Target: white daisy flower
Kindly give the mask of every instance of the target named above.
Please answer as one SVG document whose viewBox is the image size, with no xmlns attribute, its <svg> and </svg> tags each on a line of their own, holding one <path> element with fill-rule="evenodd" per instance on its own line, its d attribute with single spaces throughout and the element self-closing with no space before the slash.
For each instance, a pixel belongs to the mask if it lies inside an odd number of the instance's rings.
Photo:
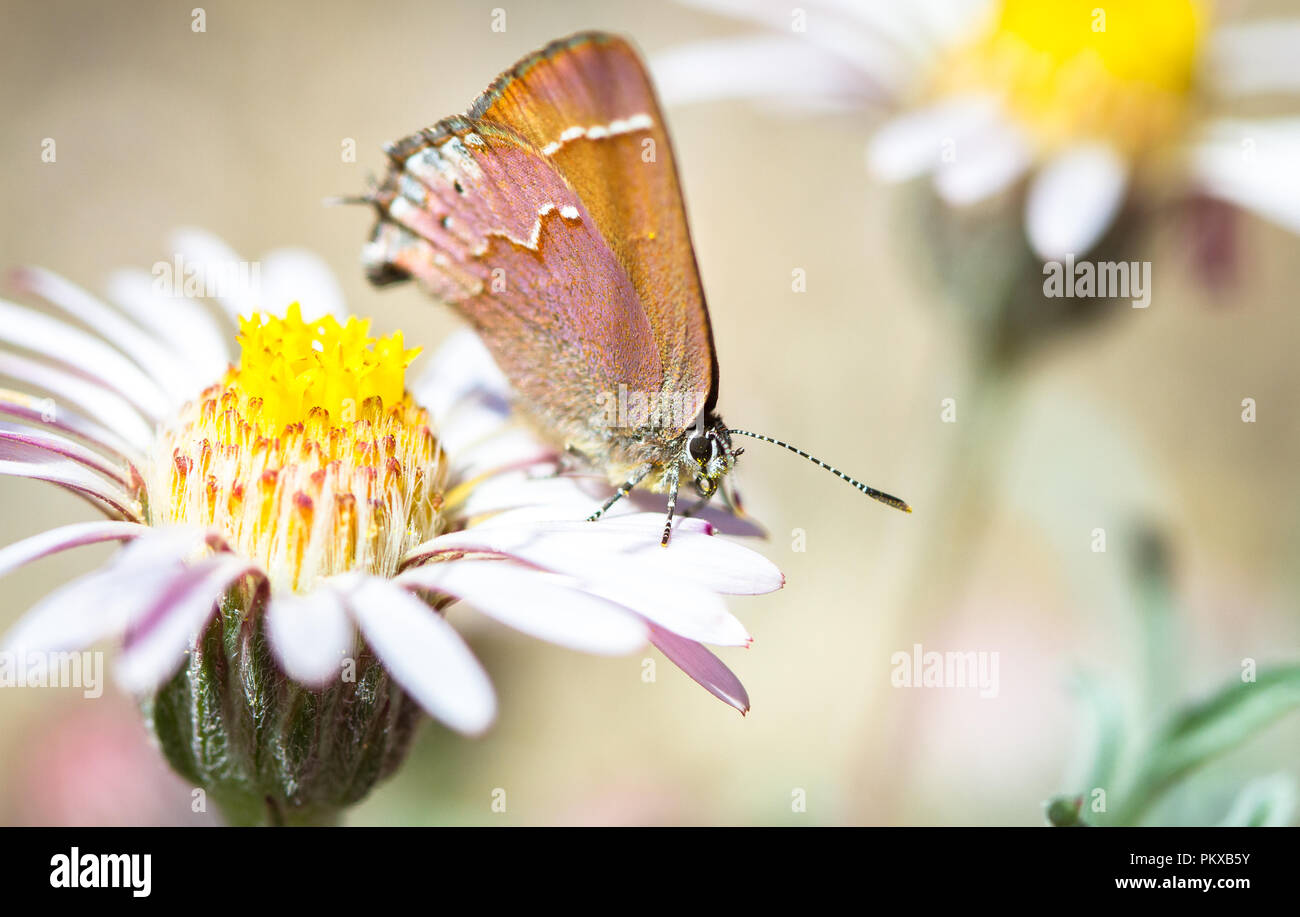
<svg viewBox="0 0 1300 917">
<path fill-rule="evenodd" d="M 125 688 L 152 699 L 153 724 L 172 764 L 201 785 L 218 784 L 237 805 L 279 792 L 274 820 L 316 806 L 338 805 L 363 792 L 400 760 L 415 715 L 408 699 L 452 728 L 474 735 L 492 724 L 496 703 L 490 679 L 441 612 L 455 600 L 532 636 L 594 654 L 632 654 L 651 642 L 707 690 L 743 712 L 749 708 L 743 685 L 704 645 L 746 646 L 751 638 L 720 597 L 778 590 L 783 575 L 761 555 L 714 535 L 713 523 L 687 518 L 666 550 L 659 545 L 660 514 L 629 506 L 594 524 L 582 521 L 603 493 L 591 482 L 558 476 L 558 456 L 512 420 L 506 383 L 472 333 L 457 334 L 409 386 L 405 371 L 419 351 L 405 349 L 401 333 L 374 339 L 366 321 L 346 316 L 337 283 L 319 261 L 304 252 L 276 251 L 259 264 L 253 283 L 213 284 L 239 258 L 220 242 L 193 230 L 176 238 L 177 267 L 117 274 L 110 283 L 111 307 L 48 271 L 23 269 L 14 276 L 20 292 L 44 301 L 47 311 L 0 301 L 0 374 L 18 381 L 18 390 L 0 389 L 0 473 L 49 481 L 85 497 L 106 518 L 57 528 L 0 549 L 0 576 L 38 558 L 99 541 L 128 543 L 106 567 L 55 589 L 11 629 L 4 648 L 15 655 L 75 650 L 115 635 L 125 641 L 114 671 Z M 300 761 L 285 751 L 279 781 L 203 759 L 204 740 L 215 734 L 234 748 L 242 719 L 262 726 L 277 693 L 288 691 L 281 744 L 324 742 L 319 725 L 301 711 L 342 690 L 345 705 L 369 704 L 370 720 L 349 715 L 344 754 L 377 745 L 382 754 L 341 767 L 349 798 L 309 792 Z M 160 277 L 218 293 L 222 322 L 193 298 L 159 292 Z M 238 324 L 241 354 L 231 354 L 229 324 Z M 285 687 L 281 671 L 304 688 Z"/>
<path fill-rule="evenodd" d="M 822 0 L 793 11 L 786 5 L 718 0 L 690 0 L 690 5 L 755 21 L 772 28 L 767 34 L 681 45 L 653 61 L 661 92 L 668 103 L 743 97 L 779 102 L 785 112 L 868 107 L 896 113 L 877 131 L 866 153 L 872 171 L 886 180 L 906 180 L 929 174 L 940 197 L 958 207 L 983 201 L 1027 179 L 1023 216 L 1029 244 L 1043 260 L 1083 254 L 1102 238 L 1134 190 L 1153 197 L 1210 198 L 1248 209 L 1300 233 L 1300 116 L 1245 117 L 1231 114 L 1247 96 L 1286 100 L 1291 111 L 1300 95 L 1300 18 L 1223 23 L 1202 0 L 1054 0 L 919 0 L 906 4 L 858 0 Z"/>
</svg>

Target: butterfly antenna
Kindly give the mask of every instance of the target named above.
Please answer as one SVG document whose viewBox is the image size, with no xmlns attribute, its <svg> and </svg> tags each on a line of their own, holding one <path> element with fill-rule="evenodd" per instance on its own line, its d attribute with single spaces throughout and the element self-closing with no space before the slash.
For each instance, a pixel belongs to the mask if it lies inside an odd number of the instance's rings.
<svg viewBox="0 0 1300 917">
<path fill-rule="evenodd" d="M 374 199 L 370 194 L 362 195 L 335 196 L 324 198 L 322 201 L 323 205 L 328 206 L 365 205 L 373 203 Z"/>
<path fill-rule="evenodd" d="M 367 190 L 364 194 L 354 195 L 341 195 L 331 196 L 323 199 L 322 203 L 326 206 L 371 205 L 377 202 L 376 192 L 378 185 L 374 174 L 369 174 L 366 180 Z"/>
<path fill-rule="evenodd" d="M 912 513 L 912 508 L 905 501 L 864 484 L 797 447 L 769 436 L 739 429 L 727 429 L 728 434 L 746 436 L 782 447 L 799 455 L 833 474 L 851 485 L 871 498 L 905 512 Z"/>
</svg>

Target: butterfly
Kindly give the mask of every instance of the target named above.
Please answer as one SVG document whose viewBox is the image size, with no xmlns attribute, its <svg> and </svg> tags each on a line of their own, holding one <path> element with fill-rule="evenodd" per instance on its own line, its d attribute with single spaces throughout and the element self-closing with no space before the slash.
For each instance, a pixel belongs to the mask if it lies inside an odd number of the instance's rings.
<svg viewBox="0 0 1300 917">
<path fill-rule="evenodd" d="M 481 337 L 518 395 L 518 407 L 541 435 L 573 460 L 605 476 L 618 490 L 589 517 L 594 520 L 637 487 L 668 495 L 662 544 L 668 545 L 680 486 L 692 484 L 702 504 L 721 488 L 728 505 L 740 506 L 726 479 L 741 454 L 732 437 L 743 435 L 779 445 L 815 462 L 879 501 L 910 513 L 906 502 L 865 485 L 786 442 L 726 425 L 717 413 L 719 374 L 712 332 L 668 135 L 649 77 L 635 49 L 620 37 L 592 31 L 553 42 L 500 75 L 463 115 L 453 116 L 385 147 L 391 168 L 365 198 L 379 215 L 363 255 L 368 278 L 378 286 L 414 278 L 429 293 L 459 312 Z"/>
</svg>

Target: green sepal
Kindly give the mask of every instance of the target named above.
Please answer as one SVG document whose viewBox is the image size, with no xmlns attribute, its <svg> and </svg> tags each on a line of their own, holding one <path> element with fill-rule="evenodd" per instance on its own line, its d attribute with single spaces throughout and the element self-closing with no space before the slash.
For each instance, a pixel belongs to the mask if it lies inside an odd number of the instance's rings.
<svg viewBox="0 0 1300 917">
<path fill-rule="evenodd" d="M 318 689 L 291 681 L 273 659 L 264 631 L 265 593 L 247 585 L 228 591 L 220 608 L 178 672 L 144 704 L 146 716 L 168 761 L 178 773 L 208 794 L 232 824 L 332 824 L 343 810 L 361 799 L 405 759 L 421 710 L 390 677 L 373 653 L 359 640 L 349 661 L 340 660 L 339 678 Z"/>
</svg>

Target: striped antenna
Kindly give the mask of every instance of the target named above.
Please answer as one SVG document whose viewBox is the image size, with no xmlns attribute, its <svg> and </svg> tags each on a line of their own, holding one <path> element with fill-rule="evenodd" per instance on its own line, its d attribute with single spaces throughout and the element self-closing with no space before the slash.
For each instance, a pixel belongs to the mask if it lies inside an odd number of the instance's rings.
<svg viewBox="0 0 1300 917">
<path fill-rule="evenodd" d="M 374 203 L 374 199 L 369 194 L 363 195 L 332 196 L 322 199 L 322 205 L 329 206 L 368 205 Z"/>
<path fill-rule="evenodd" d="M 797 447 L 769 436 L 739 429 L 727 429 L 728 434 L 747 436 L 782 447 L 805 458 L 850 484 L 871 498 L 905 512 L 911 513 L 912 509 L 905 501 L 864 484 Z"/>
</svg>

